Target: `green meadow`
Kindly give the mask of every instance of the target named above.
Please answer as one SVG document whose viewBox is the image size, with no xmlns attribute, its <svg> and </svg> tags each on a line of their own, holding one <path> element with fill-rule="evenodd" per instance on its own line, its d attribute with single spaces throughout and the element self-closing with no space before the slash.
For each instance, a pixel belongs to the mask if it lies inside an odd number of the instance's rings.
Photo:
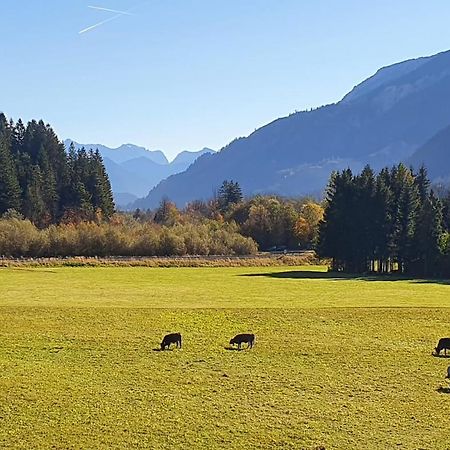
<svg viewBox="0 0 450 450">
<path fill-rule="evenodd" d="M 423 280 L 335 277 L 320 266 L 301 267 L 213 268 L 0 268 L 0 448 L 23 449 L 125 449 L 141 448 L 164 449 L 314 449 L 320 447 L 342 449 L 441 449 L 450 448 L 449 419 L 450 385 L 444 378 L 450 359 L 431 356 L 439 337 L 450 336 L 450 282 Z M 231 351 L 227 341 L 239 332 L 255 332 L 257 342 L 252 350 Z M 180 331 L 184 337 L 182 350 L 156 351 L 164 334 Z"/>
</svg>

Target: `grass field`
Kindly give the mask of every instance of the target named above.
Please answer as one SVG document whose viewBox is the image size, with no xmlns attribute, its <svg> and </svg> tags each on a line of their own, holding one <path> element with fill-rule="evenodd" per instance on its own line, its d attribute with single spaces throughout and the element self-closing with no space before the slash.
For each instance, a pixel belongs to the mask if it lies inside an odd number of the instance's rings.
<svg viewBox="0 0 450 450">
<path fill-rule="evenodd" d="M 337 279 L 324 272 L 324 267 L 184 268 L 175 269 L 111 268 L 0 269 L 0 448 L 74 448 L 239 449 L 300 448 L 355 449 L 371 448 L 450 449 L 449 419 L 450 389 L 444 378 L 450 359 L 432 357 L 431 352 L 439 337 L 450 335 L 450 283 L 443 282 L 341 277 Z M 257 341 L 252 351 L 229 351 L 228 339 L 238 332 L 255 332 Z M 164 352 L 154 351 L 165 333 L 180 330 L 184 339 L 182 349 Z"/>
</svg>

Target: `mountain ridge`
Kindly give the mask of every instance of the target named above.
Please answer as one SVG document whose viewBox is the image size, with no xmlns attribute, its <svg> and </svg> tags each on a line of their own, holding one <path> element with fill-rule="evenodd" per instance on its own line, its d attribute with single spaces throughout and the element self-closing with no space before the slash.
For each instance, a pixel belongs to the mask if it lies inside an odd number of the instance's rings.
<svg viewBox="0 0 450 450">
<path fill-rule="evenodd" d="M 210 158 L 200 158 L 185 171 L 160 182 L 139 204 L 144 207 L 154 208 L 163 196 L 168 197 L 180 206 L 191 200 L 209 198 L 225 178 L 240 182 L 246 196 L 264 192 L 285 195 L 303 195 L 323 190 L 331 171 L 348 167 L 357 170 L 370 163 L 375 169 L 406 160 L 440 129 L 450 124 L 450 103 L 446 101 L 450 96 L 450 51 L 445 51 L 436 55 L 387 66 L 358 85 L 338 102 L 309 111 L 298 112 L 272 121 L 246 137 L 236 139 Z"/>
</svg>

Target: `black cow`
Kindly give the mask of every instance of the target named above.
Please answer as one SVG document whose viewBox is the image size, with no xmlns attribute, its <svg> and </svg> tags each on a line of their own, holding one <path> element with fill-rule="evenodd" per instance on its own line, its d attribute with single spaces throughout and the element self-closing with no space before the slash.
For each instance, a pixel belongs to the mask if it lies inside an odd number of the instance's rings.
<svg viewBox="0 0 450 450">
<path fill-rule="evenodd" d="M 173 333 L 166 335 L 163 339 L 161 343 L 161 350 L 165 350 L 166 346 L 169 350 L 171 344 L 176 344 L 176 348 L 181 348 L 182 338 L 180 333 Z"/>
<path fill-rule="evenodd" d="M 239 334 L 230 340 L 230 345 L 234 345 L 237 344 L 240 351 L 241 345 L 243 343 L 247 343 L 248 345 L 247 349 L 248 348 L 252 348 L 255 340 L 255 335 L 253 334 Z"/>
<path fill-rule="evenodd" d="M 436 354 L 439 356 L 440 353 L 443 349 L 446 356 L 446 350 L 449 349 L 450 349 L 450 338 L 446 337 L 448 338 L 443 338 L 439 339 L 437 346 L 438 347 L 435 347 Z"/>
</svg>

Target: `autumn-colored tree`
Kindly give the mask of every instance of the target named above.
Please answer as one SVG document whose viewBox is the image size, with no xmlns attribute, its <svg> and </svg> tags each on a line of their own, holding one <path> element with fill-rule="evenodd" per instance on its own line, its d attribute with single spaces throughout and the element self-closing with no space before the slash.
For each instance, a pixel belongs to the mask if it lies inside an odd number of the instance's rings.
<svg viewBox="0 0 450 450">
<path fill-rule="evenodd" d="M 304 248 L 312 248 L 317 242 L 319 234 L 319 225 L 324 216 L 324 208 L 319 204 L 311 202 L 307 202 L 301 209 L 300 215 L 295 224 L 294 228 L 295 234 L 299 241 L 300 246 Z"/>
</svg>

